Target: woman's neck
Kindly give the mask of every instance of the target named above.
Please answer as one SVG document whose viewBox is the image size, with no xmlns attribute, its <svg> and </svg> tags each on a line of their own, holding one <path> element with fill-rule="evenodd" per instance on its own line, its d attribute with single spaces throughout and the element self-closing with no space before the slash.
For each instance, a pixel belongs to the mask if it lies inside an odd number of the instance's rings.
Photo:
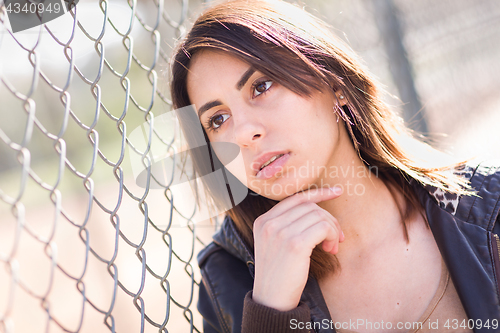
<svg viewBox="0 0 500 333">
<path fill-rule="evenodd" d="M 346 239 L 340 244 L 337 256 L 339 260 L 345 252 L 353 254 L 371 250 L 383 244 L 385 240 L 397 237 L 404 237 L 401 215 L 396 199 L 401 205 L 404 201 L 399 191 L 393 191 L 396 197 L 392 195 L 387 185 L 379 176 L 377 168 L 368 168 L 356 154 L 345 154 L 344 158 L 338 159 L 345 162 L 334 164 L 338 171 L 338 176 L 334 179 L 322 179 L 326 183 L 336 184 L 343 187 L 343 194 L 335 199 L 319 203 L 319 206 L 328 211 L 338 220 Z M 329 176 L 334 175 L 330 172 Z"/>
</svg>

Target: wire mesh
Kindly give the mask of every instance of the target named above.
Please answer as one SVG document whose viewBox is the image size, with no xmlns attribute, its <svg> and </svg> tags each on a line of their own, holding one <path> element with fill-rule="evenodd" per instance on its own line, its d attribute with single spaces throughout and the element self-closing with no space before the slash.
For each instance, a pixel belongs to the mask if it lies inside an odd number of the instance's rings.
<svg viewBox="0 0 500 333">
<path fill-rule="evenodd" d="M 208 240 L 218 225 L 196 217 L 200 215 L 189 192 L 158 184 L 151 176 L 151 166 L 158 158 L 183 150 L 175 120 L 170 118 L 171 104 L 164 79 L 173 42 L 184 34 L 189 25 L 187 19 L 203 6 L 201 2 L 182 0 L 82 0 L 68 13 L 46 24 L 15 34 L 11 31 L 5 6 L 0 5 L 0 269 L 0 332 L 164 332 L 201 331 L 201 319 L 195 308 L 200 275 L 195 260 L 196 254 Z M 403 41 L 411 64 L 415 82 L 431 131 L 449 133 L 453 141 L 463 144 L 478 133 L 489 133 L 481 148 L 500 157 L 500 150 L 493 151 L 494 133 L 487 130 L 500 122 L 487 119 L 498 119 L 500 103 L 496 88 L 500 82 L 492 72 L 499 72 L 500 7 L 494 0 L 471 3 L 467 1 L 408 2 L 394 1 L 404 32 Z M 377 28 L 375 2 L 357 1 L 310 1 L 301 2 L 310 11 L 331 23 L 335 32 L 347 39 L 391 92 L 396 95 L 398 82 L 391 76 L 381 34 Z M 460 142 L 456 133 L 470 124 L 471 116 L 485 118 L 484 126 Z M 137 170 L 144 172 L 148 181 L 142 187 L 137 184 Z M 477 150 L 478 145 L 469 147 L 465 153 Z"/>
<path fill-rule="evenodd" d="M 0 131 L 2 161 L 0 255 L 2 264 L 1 283 L 0 328 L 6 332 L 24 332 L 183 331 L 199 331 L 200 321 L 193 314 L 199 276 L 194 260 L 196 252 L 204 245 L 197 233 L 193 218 L 197 212 L 194 206 L 173 203 L 183 197 L 167 186 L 153 190 L 149 181 L 142 188 L 136 183 L 131 164 L 138 160 L 149 174 L 154 158 L 151 147 L 154 142 L 165 155 L 178 149 L 179 133 L 172 124 L 154 127 L 155 116 L 168 114 L 171 104 L 159 79 L 168 67 L 168 58 L 172 42 L 184 34 L 189 1 L 81 1 L 65 15 L 44 25 L 15 34 L 10 30 L 6 7 L 0 10 L 2 63 L 1 82 L 2 119 Z M 147 129 L 143 136 L 132 136 L 134 128 Z M 211 234 L 216 226 L 207 224 L 207 235 Z"/>
</svg>

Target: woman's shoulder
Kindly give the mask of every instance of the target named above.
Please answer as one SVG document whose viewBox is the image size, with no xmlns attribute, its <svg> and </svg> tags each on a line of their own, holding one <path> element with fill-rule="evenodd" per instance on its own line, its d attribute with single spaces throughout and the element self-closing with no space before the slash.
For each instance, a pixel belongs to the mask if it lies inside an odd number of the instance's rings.
<svg viewBox="0 0 500 333">
<path fill-rule="evenodd" d="M 236 278 L 236 277 L 240 279 L 248 275 L 253 284 L 253 278 L 248 263 L 246 263 L 240 258 L 236 256 L 225 248 L 213 241 L 204 248 L 198 255 L 198 264 L 202 272 L 203 277 L 206 277 L 212 280 L 216 280 Z"/>
<path fill-rule="evenodd" d="M 238 247 L 238 242 L 237 235 L 233 234 L 232 226 L 225 224 L 233 221 L 226 221 L 214 237 L 214 241 L 207 245 L 198 255 L 198 261 L 202 278 L 200 285 L 198 304 L 198 309 L 204 319 L 205 325 L 209 325 L 212 327 L 219 327 L 221 331 L 239 332 L 241 325 L 245 295 L 253 288 L 253 272 L 245 260 L 246 251 Z"/>
<path fill-rule="evenodd" d="M 231 218 L 226 215 L 220 227 L 213 236 L 213 241 L 200 252 L 198 256 L 198 262 L 200 266 L 213 254 L 217 252 L 224 251 L 230 254 L 245 263 L 249 262 L 253 262 L 253 253 L 238 231 L 235 224 Z"/>
<path fill-rule="evenodd" d="M 473 173 L 470 178 L 470 186 L 476 193 L 475 195 L 462 198 L 456 212 L 457 217 L 470 223 L 479 224 L 488 231 L 492 231 L 495 226 L 495 222 L 500 218 L 500 160 L 492 160 L 479 163 L 475 166 Z"/>
<path fill-rule="evenodd" d="M 458 195 L 454 193 L 450 193 L 429 185 L 424 187 L 438 205 L 456 218 L 465 222 L 476 224 L 491 232 L 500 214 L 500 160 L 490 160 L 488 161 L 471 162 L 462 165 L 454 170 L 454 174 L 462 177 L 468 181 L 471 190 L 473 194 L 469 195 Z"/>
<path fill-rule="evenodd" d="M 228 252 L 217 244 L 212 242 L 202 251 L 198 257 L 199 264 L 202 276 L 202 281 L 210 297 L 213 301 L 230 303 L 237 302 L 242 304 L 244 297 L 248 291 L 252 289 L 253 285 L 253 278 L 246 263 Z"/>
</svg>

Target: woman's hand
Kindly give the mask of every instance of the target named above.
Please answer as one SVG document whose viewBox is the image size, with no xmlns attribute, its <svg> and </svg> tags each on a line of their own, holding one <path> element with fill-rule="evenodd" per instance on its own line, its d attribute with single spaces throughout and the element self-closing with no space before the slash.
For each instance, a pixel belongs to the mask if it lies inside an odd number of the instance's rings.
<svg viewBox="0 0 500 333">
<path fill-rule="evenodd" d="M 319 207 L 316 203 L 337 198 L 343 191 L 339 188 L 321 188 L 298 193 L 284 199 L 267 212 L 256 219 L 254 223 L 255 269 L 255 276 L 253 294 L 253 301 L 281 311 L 287 311 L 297 307 L 308 277 L 311 253 L 317 244 L 322 243 L 322 249 L 335 255 L 338 251 L 339 242 L 344 241 L 344 236 L 337 220 L 327 211 Z"/>
</svg>

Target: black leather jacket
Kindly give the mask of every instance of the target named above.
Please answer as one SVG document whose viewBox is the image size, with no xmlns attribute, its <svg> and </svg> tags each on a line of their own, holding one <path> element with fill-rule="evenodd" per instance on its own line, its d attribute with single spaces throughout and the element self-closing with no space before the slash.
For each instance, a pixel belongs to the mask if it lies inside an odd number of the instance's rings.
<svg viewBox="0 0 500 333">
<path fill-rule="evenodd" d="M 470 196 L 458 197 L 444 193 L 431 187 L 423 187 L 415 181 L 410 181 L 426 213 L 428 221 L 468 318 L 485 322 L 495 319 L 500 320 L 500 241 L 498 236 L 500 232 L 500 167 L 482 167 L 468 168 L 464 171 L 481 198 Z M 204 319 L 204 332 L 241 332 L 243 301 L 247 292 L 253 288 L 254 269 L 253 256 L 239 235 L 230 219 L 226 218 L 219 232 L 213 236 L 214 241 L 199 253 L 198 260 L 202 274 L 202 282 L 200 286 L 198 308 Z M 330 320 L 329 312 L 316 279 L 309 278 L 301 298 L 310 308 L 312 322 L 320 322 L 324 319 Z M 500 328 L 496 329 L 474 328 L 474 332 L 500 332 Z M 317 332 L 335 332 L 332 328 L 320 328 Z"/>
</svg>

